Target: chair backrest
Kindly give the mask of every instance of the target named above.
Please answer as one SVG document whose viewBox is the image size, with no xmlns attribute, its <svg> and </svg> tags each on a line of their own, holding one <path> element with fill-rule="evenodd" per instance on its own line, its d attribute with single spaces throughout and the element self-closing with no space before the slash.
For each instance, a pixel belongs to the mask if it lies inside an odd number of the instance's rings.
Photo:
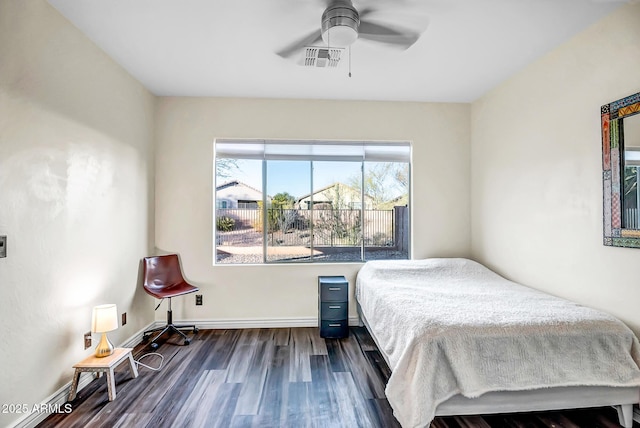
<svg viewBox="0 0 640 428">
<path fill-rule="evenodd" d="M 161 256 L 145 257 L 143 260 L 143 284 L 144 288 L 156 292 L 185 283 L 181 270 L 179 258 L 177 254 L 170 254 Z"/>
</svg>

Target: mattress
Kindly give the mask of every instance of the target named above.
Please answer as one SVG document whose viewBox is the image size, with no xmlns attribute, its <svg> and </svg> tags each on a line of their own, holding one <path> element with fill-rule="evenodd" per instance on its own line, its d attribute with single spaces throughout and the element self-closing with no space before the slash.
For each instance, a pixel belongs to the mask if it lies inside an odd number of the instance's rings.
<svg viewBox="0 0 640 428">
<path fill-rule="evenodd" d="M 356 298 L 370 330 L 392 370 L 386 389 L 387 397 L 399 422 L 405 427 L 424 427 L 429 425 L 439 404 L 456 395 L 473 398 L 492 391 L 517 391 L 577 386 L 640 387 L 640 346 L 632 331 L 619 320 L 608 314 L 507 280 L 480 264 L 468 259 L 426 259 L 411 261 L 368 261 L 359 271 L 356 282 Z"/>
</svg>

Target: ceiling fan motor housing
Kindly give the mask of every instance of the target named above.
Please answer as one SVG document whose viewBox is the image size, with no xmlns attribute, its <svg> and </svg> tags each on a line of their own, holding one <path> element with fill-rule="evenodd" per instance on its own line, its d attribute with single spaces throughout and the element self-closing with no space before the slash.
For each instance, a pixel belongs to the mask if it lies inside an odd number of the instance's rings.
<svg viewBox="0 0 640 428">
<path fill-rule="evenodd" d="M 336 1 L 325 10 L 322 16 L 321 29 L 322 37 L 325 43 L 329 46 L 345 47 L 351 45 L 358 37 L 358 29 L 360 22 L 359 14 L 356 9 L 352 6 L 350 2 Z"/>
</svg>

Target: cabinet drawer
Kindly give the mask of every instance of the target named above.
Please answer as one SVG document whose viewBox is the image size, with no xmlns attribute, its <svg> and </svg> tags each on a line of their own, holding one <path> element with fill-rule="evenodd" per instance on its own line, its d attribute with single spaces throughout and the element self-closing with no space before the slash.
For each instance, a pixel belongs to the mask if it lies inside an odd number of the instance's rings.
<svg viewBox="0 0 640 428">
<path fill-rule="evenodd" d="M 348 300 L 348 282 L 342 277 L 319 277 L 319 288 L 320 300 L 323 302 L 343 302 Z"/>
<path fill-rule="evenodd" d="M 341 320 L 320 320 L 320 336 L 324 338 L 343 338 L 348 336 L 348 324 L 346 319 Z"/>
<path fill-rule="evenodd" d="M 322 302 L 320 305 L 320 316 L 321 320 L 343 320 L 348 318 L 348 302 Z"/>
</svg>

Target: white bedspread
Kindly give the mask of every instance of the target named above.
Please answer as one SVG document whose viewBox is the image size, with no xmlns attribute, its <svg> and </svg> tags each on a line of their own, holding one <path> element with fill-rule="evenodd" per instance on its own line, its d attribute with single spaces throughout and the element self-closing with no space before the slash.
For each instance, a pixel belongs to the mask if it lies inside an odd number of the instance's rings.
<svg viewBox="0 0 640 428">
<path fill-rule="evenodd" d="M 564 386 L 640 386 L 640 346 L 634 334 L 621 322 L 608 314 L 508 281 L 480 264 L 466 259 L 428 259 L 412 261 L 372 261 L 365 264 L 358 273 L 356 284 L 356 297 L 372 332 L 389 361 L 392 372 L 385 393 L 402 427 L 424 427 L 430 424 L 438 404 L 458 393 L 473 399 L 488 391 L 511 390 L 525 390 Z"/>
</svg>

